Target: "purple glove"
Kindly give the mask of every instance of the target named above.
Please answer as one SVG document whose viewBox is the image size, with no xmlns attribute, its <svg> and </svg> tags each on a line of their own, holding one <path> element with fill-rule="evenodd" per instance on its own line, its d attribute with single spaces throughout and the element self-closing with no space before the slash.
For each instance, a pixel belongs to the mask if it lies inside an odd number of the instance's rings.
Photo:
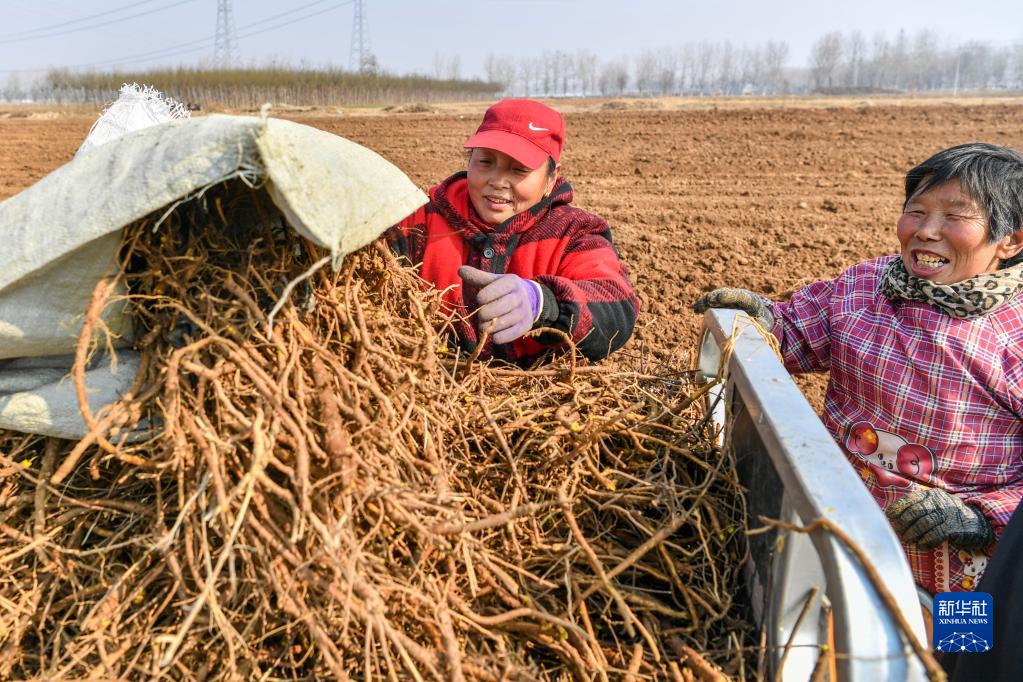
<svg viewBox="0 0 1023 682">
<path fill-rule="evenodd" d="M 481 332 L 489 328 L 494 342 L 499 344 L 508 343 L 521 337 L 531 329 L 538 317 L 541 304 L 541 291 L 536 283 L 513 274 L 500 274 L 490 273 L 468 266 L 461 266 L 457 272 L 466 284 L 479 288 L 477 296 L 479 327 Z"/>
</svg>

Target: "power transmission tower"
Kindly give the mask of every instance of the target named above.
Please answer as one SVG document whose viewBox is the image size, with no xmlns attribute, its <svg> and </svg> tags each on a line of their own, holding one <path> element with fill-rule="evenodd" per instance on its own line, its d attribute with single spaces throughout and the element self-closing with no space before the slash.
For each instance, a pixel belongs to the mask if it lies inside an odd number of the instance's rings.
<svg viewBox="0 0 1023 682">
<path fill-rule="evenodd" d="M 375 70 L 376 65 L 375 59 L 371 54 L 369 46 L 368 24 L 365 12 L 365 0 L 355 0 L 350 56 L 350 69 L 358 73 Z"/>
<path fill-rule="evenodd" d="M 238 47 L 234 24 L 231 0 L 218 0 L 214 60 L 218 68 L 229 68 L 235 65 L 238 54 Z"/>
</svg>

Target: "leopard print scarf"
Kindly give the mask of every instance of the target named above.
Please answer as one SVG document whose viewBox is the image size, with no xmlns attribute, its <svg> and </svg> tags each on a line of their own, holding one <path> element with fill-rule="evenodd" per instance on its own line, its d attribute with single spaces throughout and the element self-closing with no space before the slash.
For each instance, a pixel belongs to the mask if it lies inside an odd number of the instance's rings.
<svg viewBox="0 0 1023 682">
<path fill-rule="evenodd" d="M 948 315 L 960 319 L 967 319 L 981 316 L 990 312 L 1017 296 L 1023 289 L 1023 264 L 979 275 L 963 281 L 948 285 L 936 284 L 908 273 L 901 256 L 890 261 L 882 275 L 879 287 L 882 294 L 892 301 L 907 300 L 929 303 Z"/>
</svg>

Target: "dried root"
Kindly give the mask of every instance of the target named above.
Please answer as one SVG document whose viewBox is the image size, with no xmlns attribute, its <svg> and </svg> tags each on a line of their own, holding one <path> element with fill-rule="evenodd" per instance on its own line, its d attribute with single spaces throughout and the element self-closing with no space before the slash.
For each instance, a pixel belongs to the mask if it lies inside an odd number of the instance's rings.
<svg viewBox="0 0 1023 682">
<path fill-rule="evenodd" d="M 0 677 L 248 679 L 664 679 L 696 675 L 686 662 L 744 675 L 746 626 L 733 602 L 745 553 L 743 499 L 730 461 L 714 448 L 687 372 L 638 372 L 627 356 L 594 367 L 567 357 L 533 371 L 475 362 L 449 351 L 436 297 L 422 292 L 415 277 L 378 244 L 348 257 L 338 272 L 318 271 L 294 289 L 267 336 L 267 316 L 287 285 L 322 255 L 283 224 L 261 192 L 230 183 L 178 208 L 162 226 L 143 220 L 125 232 L 123 262 L 143 365 L 134 391 L 108 411 L 89 416 L 95 435 L 77 444 L 7 432 L 0 434 L 0 601 Z M 113 435 L 149 424 L 152 438 L 126 446 Z M 89 323 L 80 344 L 80 363 L 98 341 Z"/>
</svg>

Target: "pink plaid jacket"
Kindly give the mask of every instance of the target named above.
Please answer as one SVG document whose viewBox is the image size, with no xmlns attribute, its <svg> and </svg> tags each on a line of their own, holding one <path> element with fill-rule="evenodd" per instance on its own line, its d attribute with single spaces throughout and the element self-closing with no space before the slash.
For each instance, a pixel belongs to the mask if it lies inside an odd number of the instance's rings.
<svg viewBox="0 0 1023 682">
<path fill-rule="evenodd" d="M 770 304 L 785 364 L 790 373 L 831 371 L 822 419 L 883 509 L 918 486 L 941 487 L 982 510 L 999 536 L 1023 495 L 1023 296 L 984 316 L 966 320 L 954 319 L 924 302 L 890 301 L 878 292 L 878 281 L 891 256 L 858 264 L 831 281 L 816 282 L 795 293 L 789 301 Z M 945 543 L 929 552 L 904 545 L 915 579 L 930 592 L 973 589 L 993 548 L 977 553 L 956 550 Z"/>
</svg>

